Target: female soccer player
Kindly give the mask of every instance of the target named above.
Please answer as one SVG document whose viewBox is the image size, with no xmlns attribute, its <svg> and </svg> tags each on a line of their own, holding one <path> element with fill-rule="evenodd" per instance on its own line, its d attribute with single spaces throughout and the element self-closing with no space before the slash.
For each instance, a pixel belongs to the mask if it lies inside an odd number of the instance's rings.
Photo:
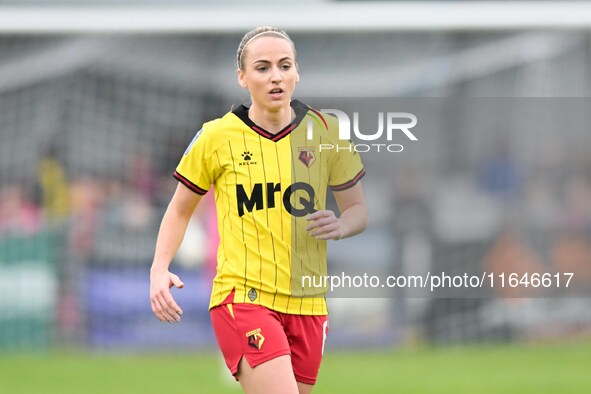
<svg viewBox="0 0 591 394">
<path fill-rule="evenodd" d="M 246 393 L 310 393 L 316 381 L 328 328 L 325 288 L 313 287 L 311 279 L 326 276 L 326 241 L 342 239 L 359 233 L 367 226 L 367 211 L 359 181 L 365 172 L 358 155 L 347 141 L 338 140 L 337 120 L 291 98 L 299 78 L 294 44 L 286 33 L 274 27 L 262 27 L 245 34 L 237 51 L 238 81 L 251 95 L 251 107 L 241 106 L 221 118 L 205 123 L 187 149 L 174 174 L 179 183 L 162 221 L 151 271 L 150 299 L 153 312 L 163 322 L 179 322 L 182 311 L 171 295 L 170 287 L 184 287 L 179 277 L 169 271 L 169 266 L 181 242 L 189 220 L 201 197 L 213 184 L 216 204 L 220 239 L 217 268 L 211 295 L 210 314 L 214 331 L 227 365 Z M 340 211 L 339 217 L 325 207 L 327 187 L 332 190 Z M 338 150 L 320 150 L 321 144 L 345 147 Z"/>
</svg>

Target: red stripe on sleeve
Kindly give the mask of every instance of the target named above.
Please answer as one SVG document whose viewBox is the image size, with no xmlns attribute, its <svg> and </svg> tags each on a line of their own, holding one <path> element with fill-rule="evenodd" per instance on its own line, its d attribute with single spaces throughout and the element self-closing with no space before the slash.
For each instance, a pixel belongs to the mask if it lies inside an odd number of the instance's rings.
<svg viewBox="0 0 591 394">
<path fill-rule="evenodd" d="M 201 188 L 193 183 L 176 171 L 175 171 L 173 175 L 175 179 L 176 179 L 192 191 L 200 195 L 205 195 L 207 192 L 207 190 Z"/>
<path fill-rule="evenodd" d="M 331 190 L 336 191 L 340 191 L 348 189 L 352 187 L 359 182 L 359 181 L 366 173 L 365 169 L 362 169 L 353 179 L 340 185 L 330 186 Z"/>
</svg>

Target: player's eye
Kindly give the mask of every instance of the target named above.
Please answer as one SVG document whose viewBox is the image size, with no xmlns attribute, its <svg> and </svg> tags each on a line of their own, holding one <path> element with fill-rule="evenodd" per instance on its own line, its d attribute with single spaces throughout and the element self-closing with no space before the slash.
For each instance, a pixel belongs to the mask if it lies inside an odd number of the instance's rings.
<svg viewBox="0 0 591 394">
<path fill-rule="evenodd" d="M 284 70 L 289 70 L 291 68 L 291 64 L 284 64 L 280 67 Z"/>
<path fill-rule="evenodd" d="M 258 66 L 256 70 L 260 72 L 264 72 L 268 70 L 268 67 L 264 66 Z"/>
</svg>

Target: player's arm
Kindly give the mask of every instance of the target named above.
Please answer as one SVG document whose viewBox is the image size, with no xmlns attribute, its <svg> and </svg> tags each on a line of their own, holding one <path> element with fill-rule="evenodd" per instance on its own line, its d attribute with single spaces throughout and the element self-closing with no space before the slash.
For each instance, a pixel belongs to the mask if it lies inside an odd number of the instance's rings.
<svg viewBox="0 0 591 394">
<path fill-rule="evenodd" d="M 368 213 L 360 181 L 357 184 L 350 188 L 340 191 L 332 191 L 340 211 L 340 216 L 338 219 L 332 210 L 323 210 L 314 212 L 307 217 L 309 224 L 307 228 L 310 234 L 321 240 L 326 240 L 331 239 L 336 240 L 353 236 L 364 231 L 368 223 Z"/>
<path fill-rule="evenodd" d="M 182 241 L 190 219 L 201 197 L 183 185 L 179 183 L 163 217 L 157 239 L 154 258 L 150 272 L 150 300 L 152 309 L 158 320 L 171 322 L 179 321 L 182 311 L 173 298 L 170 289 L 173 285 L 181 289 L 184 285 L 179 277 L 169 271 L 169 267 Z"/>
</svg>

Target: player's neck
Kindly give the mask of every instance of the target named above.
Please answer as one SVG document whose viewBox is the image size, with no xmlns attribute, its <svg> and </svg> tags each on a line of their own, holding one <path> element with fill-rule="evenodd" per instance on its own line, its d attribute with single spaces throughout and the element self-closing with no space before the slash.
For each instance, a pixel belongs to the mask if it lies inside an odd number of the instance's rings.
<svg viewBox="0 0 591 394">
<path fill-rule="evenodd" d="M 266 109 L 262 109 L 257 107 L 253 104 L 247 113 L 249 117 L 256 125 L 273 134 L 275 134 L 282 130 L 290 124 L 295 117 L 295 113 L 290 106 L 282 108 L 277 111 L 270 111 Z"/>
</svg>

